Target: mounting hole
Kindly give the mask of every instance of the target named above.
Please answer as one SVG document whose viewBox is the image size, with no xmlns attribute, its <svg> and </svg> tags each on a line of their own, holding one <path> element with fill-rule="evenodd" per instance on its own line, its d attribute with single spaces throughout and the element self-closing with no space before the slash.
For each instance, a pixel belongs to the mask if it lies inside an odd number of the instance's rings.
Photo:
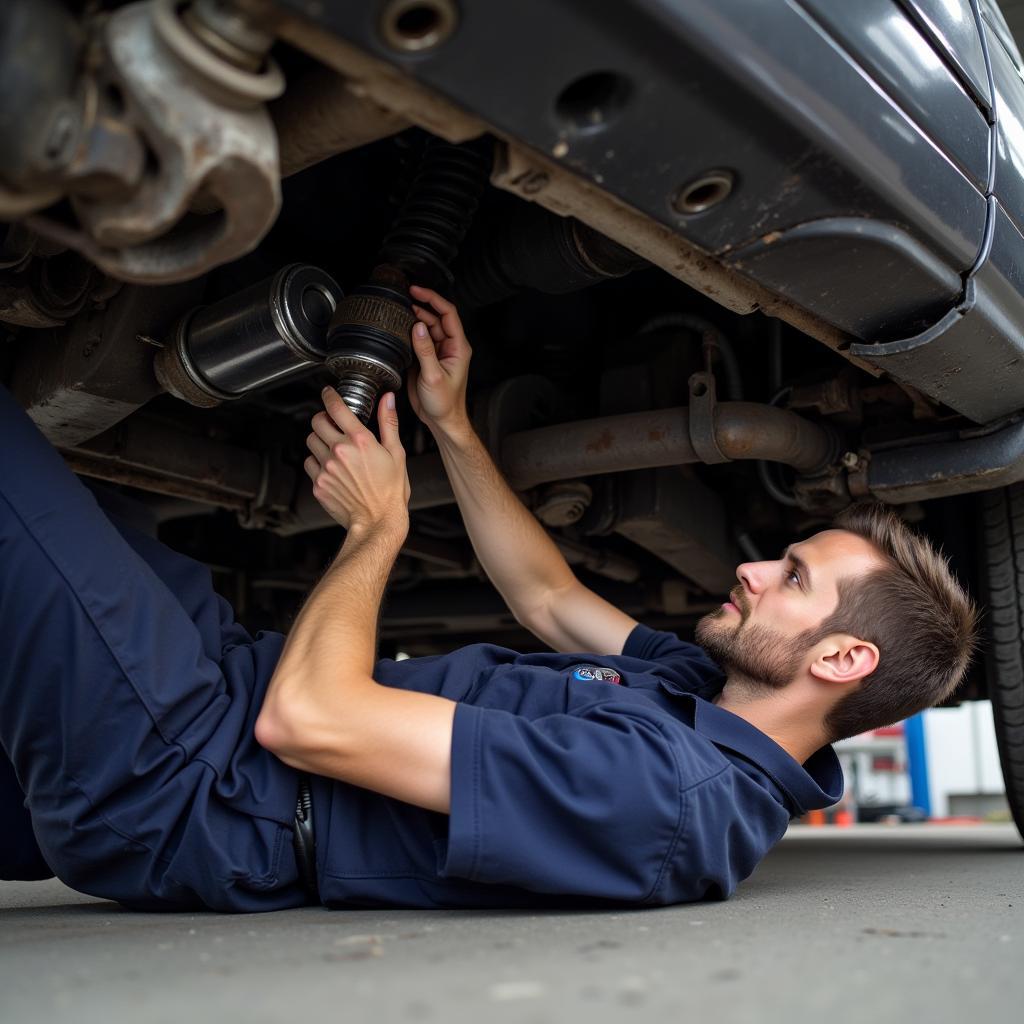
<svg viewBox="0 0 1024 1024">
<path fill-rule="evenodd" d="M 300 303 L 303 315 L 315 328 L 326 328 L 329 323 L 334 312 L 335 305 L 332 297 L 322 286 L 311 284 L 306 286 L 301 295 Z"/>
<path fill-rule="evenodd" d="M 690 215 L 704 212 L 718 205 L 730 195 L 734 184 L 734 174 L 727 170 L 716 170 L 707 172 L 680 188 L 673 200 L 673 207 L 679 214 Z"/>
<path fill-rule="evenodd" d="M 556 99 L 555 110 L 557 116 L 565 126 L 578 133 L 590 133 L 602 130 L 620 113 L 626 104 L 632 91 L 629 80 L 616 72 L 598 71 L 578 78 L 565 87 Z"/>
<path fill-rule="evenodd" d="M 701 398 L 707 394 L 708 390 L 706 383 L 700 380 L 696 380 L 692 382 L 691 381 L 690 390 L 692 397 Z"/>
<path fill-rule="evenodd" d="M 458 12 L 453 0 L 393 0 L 386 5 L 381 18 L 380 27 L 381 34 L 386 44 L 393 49 L 403 52 L 421 52 L 435 48 L 450 37 L 458 24 Z"/>
</svg>

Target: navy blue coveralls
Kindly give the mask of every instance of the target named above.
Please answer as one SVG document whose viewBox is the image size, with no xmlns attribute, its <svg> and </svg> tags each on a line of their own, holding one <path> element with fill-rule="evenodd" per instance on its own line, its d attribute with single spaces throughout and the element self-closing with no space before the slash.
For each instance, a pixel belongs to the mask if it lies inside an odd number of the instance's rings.
<svg viewBox="0 0 1024 1024">
<path fill-rule="evenodd" d="M 212 587 L 209 570 L 105 512 L 0 385 L 0 878 L 59 877 L 76 889 L 139 908 L 263 911 L 305 903 L 292 843 L 298 775 L 254 742 L 253 724 L 284 641 L 279 633 L 247 634 Z M 823 747 L 802 766 L 757 728 L 709 701 L 723 686 L 722 673 L 700 648 L 638 625 L 618 657 L 559 654 L 522 655 L 493 645 L 474 645 L 440 657 L 378 662 L 374 676 L 383 684 L 443 695 L 459 702 L 453 723 L 451 816 L 437 814 L 331 779 L 312 780 L 321 900 L 331 906 L 527 906 L 606 902 L 651 905 L 729 895 L 780 838 L 791 816 L 836 802 L 842 793 L 842 774 L 832 747 Z"/>
</svg>

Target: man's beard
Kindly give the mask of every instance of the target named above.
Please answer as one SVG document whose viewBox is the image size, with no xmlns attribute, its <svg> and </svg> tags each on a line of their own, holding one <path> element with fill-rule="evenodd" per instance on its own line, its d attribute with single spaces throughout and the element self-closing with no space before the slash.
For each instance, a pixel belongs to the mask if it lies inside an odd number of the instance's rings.
<svg viewBox="0 0 1024 1024">
<path fill-rule="evenodd" d="M 705 615 L 698 623 L 695 630 L 695 638 L 713 660 L 721 666 L 733 683 L 740 683 L 753 690 L 779 690 L 790 684 L 799 672 L 807 646 L 805 637 L 791 638 L 767 626 L 747 624 L 749 610 L 743 596 L 734 592 L 730 597 L 742 613 L 740 620 L 735 626 L 726 623 L 728 614 L 724 609 Z"/>
</svg>

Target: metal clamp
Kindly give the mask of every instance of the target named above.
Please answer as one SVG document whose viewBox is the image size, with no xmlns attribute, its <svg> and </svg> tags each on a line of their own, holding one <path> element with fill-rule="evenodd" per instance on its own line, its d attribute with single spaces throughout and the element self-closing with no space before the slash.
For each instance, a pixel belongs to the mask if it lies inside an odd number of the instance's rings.
<svg viewBox="0 0 1024 1024">
<path fill-rule="evenodd" d="M 706 464 L 718 464 L 732 461 L 719 447 L 715 432 L 716 386 L 714 375 L 708 371 L 699 371 L 689 377 L 689 436 L 694 449 L 701 461 Z"/>
</svg>

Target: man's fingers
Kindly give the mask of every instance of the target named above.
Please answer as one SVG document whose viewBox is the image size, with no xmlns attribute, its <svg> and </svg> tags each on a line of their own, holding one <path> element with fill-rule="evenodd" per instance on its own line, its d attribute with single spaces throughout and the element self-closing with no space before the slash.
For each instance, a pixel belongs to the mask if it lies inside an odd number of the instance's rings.
<svg viewBox="0 0 1024 1024">
<path fill-rule="evenodd" d="M 312 456 L 308 456 L 303 463 L 303 468 L 312 481 L 315 482 L 321 470 L 321 464 Z"/>
<path fill-rule="evenodd" d="M 372 433 L 360 421 L 334 389 L 326 386 L 321 393 L 328 413 L 343 433 L 353 440 L 362 435 Z"/>
<path fill-rule="evenodd" d="M 343 436 L 331 418 L 326 411 L 322 411 L 313 416 L 311 423 L 312 429 L 315 434 L 328 448 L 339 441 Z"/>
<path fill-rule="evenodd" d="M 410 287 L 410 291 L 414 296 L 422 301 L 427 302 L 440 317 L 444 334 L 455 341 L 460 350 L 467 346 L 464 337 L 464 330 L 455 305 L 434 291 L 430 289 L 415 285 Z M 442 340 L 435 335 L 436 340 Z"/>
<path fill-rule="evenodd" d="M 388 392 L 382 396 L 378 406 L 378 419 L 381 443 L 385 448 L 393 454 L 404 453 L 404 449 L 401 443 L 399 435 L 399 424 L 394 393 Z"/>
<path fill-rule="evenodd" d="M 430 311 L 424 308 L 414 304 L 413 307 L 414 312 L 427 326 L 430 334 L 435 342 L 440 343 L 444 341 L 447 337 L 445 330 L 437 316 Z"/>
<path fill-rule="evenodd" d="M 307 446 L 318 463 L 322 465 L 326 461 L 330 454 L 330 447 L 314 432 L 307 437 L 306 442 Z"/>
<path fill-rule="evenodd" d="M 442 314 L 455 312 L 455 306 L 435 291 L 431 289 L 416 285 L 412 285 L 409 290 L 418 298 L 430 304 L 438 313 Z"/>
<path fill-rule="evenodd" d="M 414 312 L 418 318 L 428 325 L 428 327 L 439 325 L 440 321 L 439 317 L 431 310 L 427 307 L 419 305 L 414 303 L 412 307 Z"/>
<path fill-rule="evenodd" d="M 443 372 L 439 363 L 433 340 L 430 337 L 424 324 L 416 323 L 412 331 L 412 344 L 419 363 L 423 381 L 428 385 L 437 383 L 442 378 Z"/>
</svg>

